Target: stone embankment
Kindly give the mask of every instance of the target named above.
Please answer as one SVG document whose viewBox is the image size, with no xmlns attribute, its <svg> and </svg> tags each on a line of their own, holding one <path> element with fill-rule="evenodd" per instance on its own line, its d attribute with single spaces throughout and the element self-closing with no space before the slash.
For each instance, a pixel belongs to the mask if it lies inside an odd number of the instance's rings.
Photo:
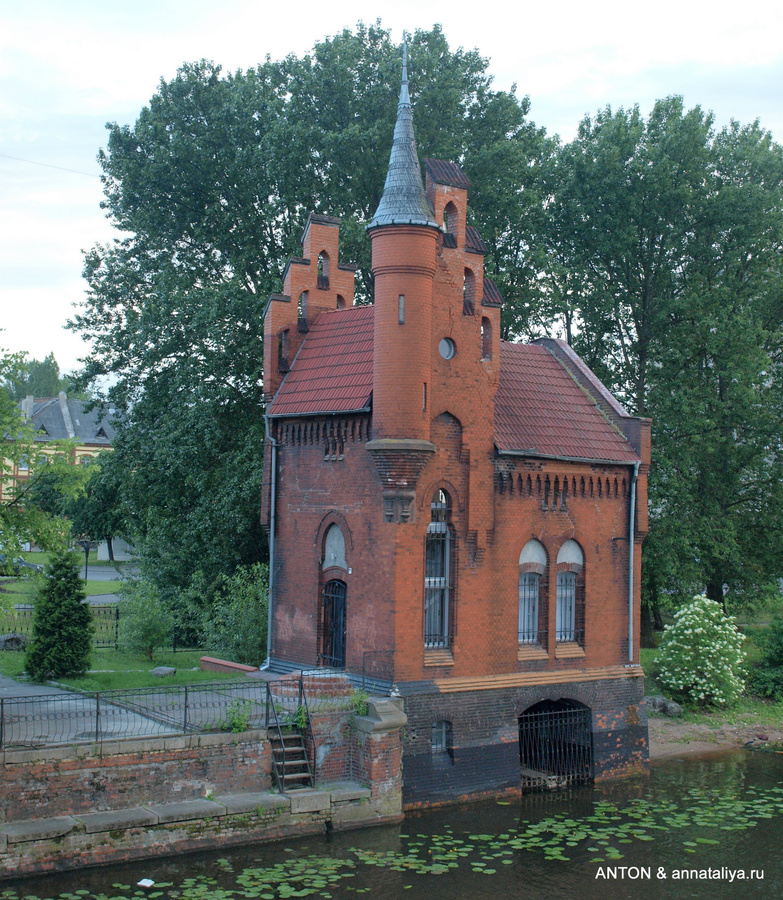
<svg viewBox="0 0 783 900">
<path fill-rule="evenodd" d="M 407 717 L 390 699 L 371 699 L 364 717 L 342 710 L 312 715 L 312 732 L 315 736 L 316 788 L 276 793 L 272 781 L 272 749 L 265 729 L 235 734 L 194 734 L 25 750 L 13 749 L 0 754 L 0 879 L 250 842 L 269 841 L 296 835 L 402 821 L 402 734 Z"/>
</svg>

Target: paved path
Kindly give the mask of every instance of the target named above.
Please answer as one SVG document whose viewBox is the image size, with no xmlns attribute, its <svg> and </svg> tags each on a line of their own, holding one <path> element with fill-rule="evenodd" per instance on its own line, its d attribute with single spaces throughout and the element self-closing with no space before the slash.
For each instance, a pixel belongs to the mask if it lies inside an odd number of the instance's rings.
<svg viewBox="0 0 783 900">
<path fill-rule="evenodd" d="M 0 697 L 2 701 L 2 748 L 7 749 L 111 739 L 126 737 L 142 737 L 181 733 L 178 707 L 174 719 L 151 708 L 148 716 L 124 705 L 102 701 L 100 705 L 90 696 L 45 685 L 19 682 L 0 674 Z"/>
</svg>

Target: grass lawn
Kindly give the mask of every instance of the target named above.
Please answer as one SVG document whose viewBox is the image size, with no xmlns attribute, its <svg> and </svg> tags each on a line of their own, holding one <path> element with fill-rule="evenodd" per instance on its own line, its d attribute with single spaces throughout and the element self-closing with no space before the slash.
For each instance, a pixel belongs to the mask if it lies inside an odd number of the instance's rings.
<svg viewBox="0 0 783 900">
<path fill-rule="evenodd" d="M 37 594 L 37 577 L 33 575 L 19 578 L 0 579 L 0 608 L 10 609 L 15 604 L 26 603 L 33 603 Z M 119 588 L 122 582 L 108 581 L 93 581 L 84 583 L 85 595 L 89 597 L 98 595 L 115 593 Z"/>
<path fill-rule="evenodd" d="M 47 565 L 52 555 L 46 551 L 24 551 L 17 554 L 29 562 L 43 565 Z M 109 566 L 122 568 L 126 563 L 122 562 L 117 563 L 113 563 L 109 561 L 99 561 L 97 557 L 97 550 L 91 550 L 88 557 L 88 567 L 99 566 Z M 82 573 L 84 569 L 84 552 L 79 546 L 71 550 L 80 563 Z"/>
<path fill-rule="evenodd" d="M 62 679 L 57 683 L 83 691 L 102 691 L 116 689 L 129 689 L 201 683 L 219 681 L 242 681 L 242 675 L 201 671 L 199 667 L 200 656 L 209 655 L 207 650 L 159 651 L 154 654 L 152 662 L 142 654 L 100 649 L 93 649 L 90 659 L 91 671 L 81 678 Z M 0 652 L 0 673 L 15 677 L 24 671 L 25 654 L 20 652 Z M 150 674 L 155 666 L 170 666 L 177 669 L 175 676 L 157 677 Z"/>
</svg>

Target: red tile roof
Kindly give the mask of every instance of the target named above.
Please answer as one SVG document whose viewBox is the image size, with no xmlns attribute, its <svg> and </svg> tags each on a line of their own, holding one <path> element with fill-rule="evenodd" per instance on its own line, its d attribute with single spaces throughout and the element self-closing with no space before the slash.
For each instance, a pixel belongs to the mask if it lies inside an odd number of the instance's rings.
<svg viewBox="0 0 783 900">
<path fill-rule="evenodd" d="M 501 342 L 500 378 L 495 407 L 495 443 L 501 451 L 527 451 L 534 455 L 623 462 L 634 462 L 639 458 L 626 439 L 604 414 L 595 401 L 546 347 L 538 344 L 516 344 Z M 612 398 L 616 409 L 624 413 L 617 401 Z"/>
<path fill-rule="evenodd" d="M 558 342 L 549 341 L 550 349 L 542 344 L 516 344 L 501 342 L 501 371 L 495 406 L 495 443 L 501 451 L 527 451 L 532 455 L 624 462 L 635 462 L 638 457 L 626 439 L 604 414 L 591 393 L 611 406 L 614 415 L 628 415 L 571 350 Z M 358 411 L 369 408 L 372 390 L 373 341 L 373 306 L 361 306 L 321 313 L 312 324 L 304 342 L 269 409 L 270 416 L 296 416 Z M 569 373 L 569 364 L 588 382 L 590 393 Z M 560 362 L 554 352 L 565 358 Z"/>
<path fill-rule="evenodd" d="M 269 409 L 270 416 L 286 416 L 357 411 L 368 408 L 372 389 L 373 341 L 372 306 L 361 306 L 321 313 L 310 326 L 309 332 Z"/>
</svg>

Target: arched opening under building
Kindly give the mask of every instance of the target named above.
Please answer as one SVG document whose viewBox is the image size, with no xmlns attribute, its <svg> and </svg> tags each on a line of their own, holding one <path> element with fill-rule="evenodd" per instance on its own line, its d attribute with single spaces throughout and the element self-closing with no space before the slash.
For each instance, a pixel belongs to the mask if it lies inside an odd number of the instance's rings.
<svg viewBox="0 0 783 900">
<path fill-rule="evenodd" d="M 593 747 L 590 709 L 577 701 L 562 698 L 557 700 L 544 700 L 526 709 L 519 717 L 519 742 L 522 790 L 555 790 L 589 782 L 593 779 Z"/>
</svg>

